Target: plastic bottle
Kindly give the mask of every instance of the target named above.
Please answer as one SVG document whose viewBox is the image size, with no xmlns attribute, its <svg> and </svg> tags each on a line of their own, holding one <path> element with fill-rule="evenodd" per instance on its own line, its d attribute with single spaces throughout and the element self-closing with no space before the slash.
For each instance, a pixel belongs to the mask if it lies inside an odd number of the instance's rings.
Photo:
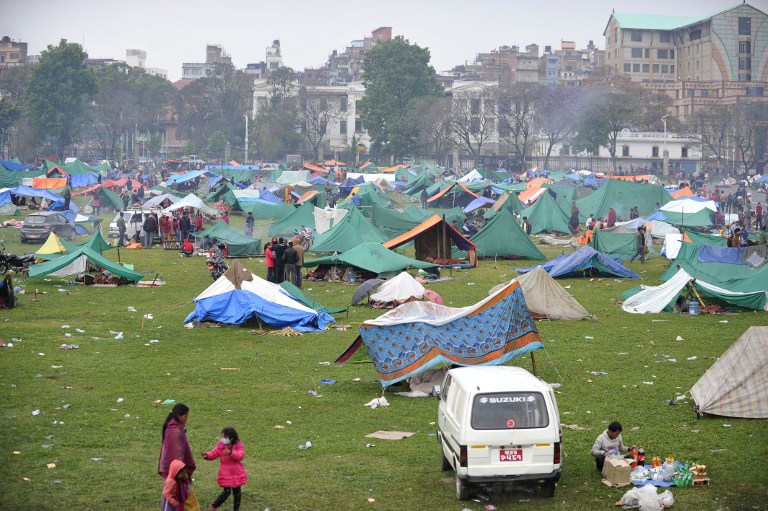
<svg viewBox="0 0 768 511">
<path fill-rule="evenodd" d="M 637 452 L 637 455 L 636 455 L 638 463 L 639 466 L 644 467 L 645 465 L 645 451 L 643 447 L 641 446 Z"/>
</svg>

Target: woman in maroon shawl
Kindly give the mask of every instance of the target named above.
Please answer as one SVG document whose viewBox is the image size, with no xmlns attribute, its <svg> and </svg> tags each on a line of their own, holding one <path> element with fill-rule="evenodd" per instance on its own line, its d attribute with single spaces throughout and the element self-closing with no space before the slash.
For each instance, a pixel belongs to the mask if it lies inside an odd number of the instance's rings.
<svg viewBox="0 0 768 511">
<path fill-rule="evenodd" d="M 166 478 L 169 472 L 171 462 L 176 459 L 181 460 L 187 468 L 187 472 L 191 476 L 196 467 L 191 448 L 187 438 L 185 425 L 189 416 L 189 409 L 185 404 L 178 403 L 173 408 L 166 419 L 162 431 L 162 443 L 160 457 L 158 467 L 158 472 L 161 477 Z"/>
</svg>

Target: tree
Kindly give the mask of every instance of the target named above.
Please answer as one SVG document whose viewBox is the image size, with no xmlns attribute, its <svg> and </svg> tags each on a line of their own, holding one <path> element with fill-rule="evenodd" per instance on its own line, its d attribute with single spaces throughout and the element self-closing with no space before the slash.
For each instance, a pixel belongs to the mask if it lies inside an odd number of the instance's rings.
<svg viewBox="0 0 768 511">
<path fill-rule="evenodd" d="M 766 136 L 768 128 L 768 107 L 764 102 L 750 101 L 743 101 L 733 107 L 736 120 L 734 134 L 734 142 L 737 158 L 741 163 L 744 174 L 758 166 L 762 167 L 766 158 Z"/>
<path fill-rule="evenodd" d="M 209 138 L 207 146 L 208 155 L 208 160 L 212 160 L 221 159 L 227 143 L 227 138 L 223 131 L 217 129 Z"/>
<path fill-rule="evenodd" d="M 609 141 L 608 135 L 610 130 L 610 122 L 605 109 L 597 107 L 593 102 L 591 107 L 586 108 L 575 127 L 576 134 L 572 142 L 573 149 L 577 152 L 585 152 L 591 157 L 599 154 L 599 147 L 608 145 Z"/>
<path fill-rule="evenodd" d="M 83 121 L 86 115 L 88 103 L 96 92 L 96 83 L 93 73 L 85 65 L 86 54 L 79 44 L 69 43 L 62 39 L 57 47 L 50 45 L 41 54 L 40 61 L 32 70 L 25 94 L 25 113 L 28 123 L 34 130 L 39 139 L 48 139 L 58 155 L 63 154 L 63 149 L 78 139 Z"/>
<path fill-rule="evenodd" d="M 366 55 L 364 62 L 364 77 L 365 95 L 358 105 L 361 112 L 361 117 L 373 141 L 374 146 L 386 154 L 399 157 L 407 155 L 419 149 L 419 133 L 414 125 L 407 125 L 406 121 L 410 110 L 414 108 L 419 99 L 425 97 L 441 97 L 444 93 L 433 67 L 429 65 L 430 53 L 428 49 L 411 44 L 400 35 L 391 40 L 377 42 Z"/>
<path fill-rule="evenodd" d="M 321 95 L 309 93 L 305 87 L 301 87 L 298 93 L 297 123 L 301 134 L 308 144 L 315 162 L 320 159 L 320 149 L 328 134 L 328 127 L 343 119 L 338 96 Z"/>
<path fill-rule="evenodd" d="M 540 94 L 540 88 L 537 84 L 527 83 L 514 83 L 507 86 L 500 87 L 497 92 L 497 99 L 499 106 L 499 137 L 504 140 L 512 146 L 523 164 L 531 151 L 537 132 L 537 118 L 535 114 L 535 106 Z"/>
<path fill-rule="evenodd" d="M 442 97 L 438 98 L 426 97 L 418 100 L 411 112 L 411 116 L 416 124 L 420 135 L 419 142 L 421 146 L 431 149 L 432 154 L 439 165 L 443 164 L 453 145 L 453 134 L 451 128 L 451 98 Z"/>
<path fill-rule="evenodd" d="M 295 79 L 293 70 L 289 68 L 281 68 L 271 72 L 267 79 L 267 100 L 264 104 L 260 104 L 254 123 L 254 140 L 262 158 L 280 159 L 286 154 L 298 151 L 301 146 L 301 135 L 297 130 L 297 104 Z"/>
<path fill-rule="evenodd" d="M 728 145 L 735 128 L 736 120 L 735 110 L 730 106 L 724 105 L 710 105 L 696 110 L 686 121 L 684 128 L 686 136 L 700 142 L 705 153 L 709 153 L 716 158 L 720 167 L 724 166 L 724 160 L 728 160 Z"/>
<path fill-rule="evenodd" d="M 458 147 L 470 154 L 474 161 L 474 165 L 477 166 L 484 146 L 489 142 L 496 129 L 496 114 L 493 89 L 481 85 L 480 88 L 458 94 L 454 93 L 451 104 L 450 127 L 452 138 Z"/>
<path fill-rule="evenodd" d="M 549 86 L 541 88 L 536 100 L 534 112 L 535 122 L 546 144 L 544 169 L 548 169 L 550 156 L 554 146 L 569 137 L 576 127 L 577 121 L 582 111 L 583 103 L 583 95 L 580 89 Z"/>
</svg>

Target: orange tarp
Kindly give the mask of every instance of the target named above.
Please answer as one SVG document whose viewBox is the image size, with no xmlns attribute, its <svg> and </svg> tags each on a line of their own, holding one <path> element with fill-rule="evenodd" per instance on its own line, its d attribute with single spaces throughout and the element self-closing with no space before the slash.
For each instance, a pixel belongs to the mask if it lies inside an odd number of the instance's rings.
<svg viewBox="0 0 768 511">
<path fill-rule="evenodd" d="M 302 203 L 310 199 L 319 194 L 319 192 L 315 190 L 310 190 L 306 192 L 295 202 L 300 203 Z"/>
<path fill-rule="evenodd" d="M 450 230 L 454 235 L 448 234 L 448 239 L 457 236 L 465 241 L 473 248 L 467 249 L 468 259 L 472 267 L 477 267 L 476 246 L 469 239 L 464 236 L 455 228 L 443 220 L 439 214 L 435 214 L 417 226 L 405 233 L 381 244 L 386 248 L 391 249 L 396 248 L 422 235 L 427 233 L 433 228 L 443 223 L 447 231 Z M 421 247 L 416 240 L 416 258 L 419 259 L 421 250 L 427 250 L 443 249 L 448 256 L 450 255 L 450 243 L 445 236 L 438 236 L 438 242 L 434 239 L 425 241 Z M 444 242 L 448 245 L 442 246 Z"/>
<path fill-rule="evenodd" d="M 588 230 L 583 234 L 577 238 L 577 242 L 581 245 L 585 245 L 591 243 L 593 239 L 594 231 L 592 230 Z"/>
<path fill-rule="evenodd" d="M 544 184 L 552 184 L 552 181 L 546 178 L 540 177 L 527 182 L 526 187 L 528 189 L 535 188 L 539 188 Z"/>
<path fill-rule="evenodd" d="M 450 191 L 456 186 L 458 186 L 471 195 L 476 198 L 480 197 L 470 190 L 462 183 L 457 182 L 450 186 L 446 188 L 429 198 L 427 202 L 432 202 L 438 199 Z"/>
<path fill-rule="evenodd" d="M 67 185 L 67 178 L 50 178 L 38 177 L 33 179 L 33 183 L 32 187 L 38 189 L 61 188 L 65 188 Z"/>
<path fill-rule="evenodd" d="M 326 174 L 330 171 L 329 170 L 312 164 L 306 163 L 303 164 L 303 165 L 305 169 L 312 170 L 310 171 L 317 172 L 321 172 Z"/>
<path fill-rule="evenodd" d="M 634 181 L 638 182 L 643 181 L 650 181 L 651 177 L 650 173 L 645 175 L 627 176 L 617 176 L 613 175 L 609 176 L 604 176 L 614 179 L 622 180 L 627 181 Z"/>
<path fill-rule="evenodd" d="M 330 160 L 323 162 L 324 165 L 329 166 L 346 166 L 346 163 L 339 161 L 333 160 Z"/>
<path fill-rule="evenodd" d="M 397 171 L 398 169 L 403 168 L 407 168 L 407 165 L 401 164 L 396 165 L 391 167 L 381 168 L 381 172 L 388 173 L 392 173 Z"/>
<path fill-rule="evenodd" d="M 672 198 L 676 199 L 682 197 L 695 196 L 694 192 L 687 185 L 684 189 L 680 189 L 671 194 Z"/>
<path fill-rule="evenodd" d="M 546 193 L 546 189 L 542 189 L 539 185 L 539 187 L 534 187 L 528 188 L 524 191 L 518 194 L 518 199 L 524 204 L 528 204 L 528 201 L 534 202 L 542 193 Z"/>
</svg>

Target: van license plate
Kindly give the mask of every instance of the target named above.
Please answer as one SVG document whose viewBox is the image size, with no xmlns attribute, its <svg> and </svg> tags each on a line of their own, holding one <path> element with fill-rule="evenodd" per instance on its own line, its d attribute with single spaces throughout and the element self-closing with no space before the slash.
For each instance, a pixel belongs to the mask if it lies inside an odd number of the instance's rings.
<svg viewBox="0 0 768 511">
<path fill-rule="evenodd" d="M 499 451 L 499 453 L 501 462 L 523 462 L 523 454 L 522 449 L 503 449 Z"/>
</svg>

